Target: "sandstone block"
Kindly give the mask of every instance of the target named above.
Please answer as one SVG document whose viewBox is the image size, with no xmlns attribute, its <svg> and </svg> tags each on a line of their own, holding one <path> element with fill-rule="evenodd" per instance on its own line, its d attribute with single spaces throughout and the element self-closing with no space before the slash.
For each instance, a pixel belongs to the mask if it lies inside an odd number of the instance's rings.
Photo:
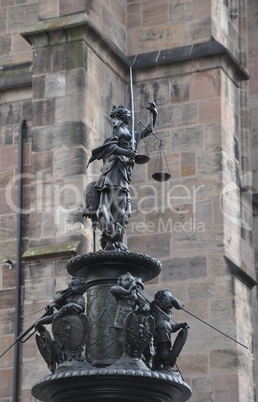
<svg viewBox="0 0 258 402">
<path fill-rule="evenodd" d="M 46 73 L 51 73 L 51 59 L 52 61 L 51 52 L 51 47 L 49 46 L 50 47 L 45 47 L 34 49 L 33 54 L 33 74 L 34 76 L 39 75 Z"/>
<path fill-rule="evenodd" d="M 174 258 L 170 260 L 166 260 L 162 262 L 163 267 L 162 274 L 162 280 L 165 281 L 169 280 L 173 281 L 178 280 L 184 280 L 188 278 L 196 278 L 205 277 L 207 274 L 207 262 L 205 256 L 200 255 L 186 258 Z"/>
<path fill-rule="evenodd" d="M 15 0 L 2 0 L 1 5 L 2 7 L 6 7 L 13 6 L 15 4 Z"/>
<path fill-rule="evenodd" d="M 13 146 L 9 147 L 5 147 L 1 149 L 1 167 L 7 169 L 5 168 L 13 167 L 18 165 L 18 147 L 16 146 Z"/>
<path fill-rule="evenodd" d="M 146 153 L 146 148 L 151 157 L 151 160 L 154 159 L 157 154 L 159 146 L 159 142 L 155 139 L 153 135 L 150 135 L 140 142 L 140 148 L 143 153 Z M 168 154 L 171 152 L 170 141 L 171 143 L 170 136 L 170 132 L 169 128 L 165 129 L 159 129 L 158 135 L 163 141 L 163 146 L 166 154 Z M 139 120 L 140 118 L 143 122 L 147 120 L 147 118 L 144 120 L 141 118 L 139 113 Z M 140 126 L 136 126 L 136 130 L 140 128 Z"/>
<path fill-rule="evenodd" d="M 53 98 L 63 96 L 65 95 L 66 80 L 64 72 L 60 72 L 56 74 L 50 74 L 46 75 L 45 79 L 46 85 L 46 98 Z"/>
<path fill-rule="evenodd" d="M 146 106 L 153 100 L 159 107 L 168 103 L 169 99 L 169 80 L 158 80 L 153 82 L 147 83 L 142 83 L 134 86 L 135 109 L 139 109 L 142 115 Z M 143 119 L 143 117 L 140 118 Z"/>
<path fill-rule="evenodd" d="M 113 39 L 113 35 L 114 31 L 113 30 L 114 26 L 113 13 L 106 5 L 102 5 L 102 28 L 106 35 L 111 39 Z"/>
<path fill-rule="evenodd" d="M 113 10 L 115 18 L 120 23 L 124 25 L 127 23 L 126 18 L 127 9 L 127 5 L 126 2 L 120 0 L 116 0 L 113 4 L 111 1 L 110 6 L 111 4 L 111 9 Z"/>
<path fill-rule="evenodd" d="M 52 150 L 47 152 L 42 152 L 34 153 L 32 156 L 32 162 L 31 167 L 33 174 L 41 172 L 45 174 L 47 173 L 52 174 L 53 170 L 53 154 Z"/>
<path fill-rule="evenodd" d="M 192 7 L 193 19 L 201 18 L 210 16 L 212 12 L 211 8 L 212 4 L 211 0 L 192 0 Z"/>
<path fill-rule="evenodd" d="M 171 175 L 172 178 L 179 178 L 181 175 L 181 165 L 180 154 L 176 153 L 172 153 L 174 154 L 170 154 L 166 155 L 169 168 Z"/>
<path fill-rule="evenodd" d="M 211 70 L 211 71 L 196 73 L 198 74 L 192 74 L 190 80 L 190 99 L 193 100 L 208 98 L 216 97 L 220 95 L 220 70 Z"/>
<path fill-rule="evenodd" d="M 222 143 L 221 135 L 222 137 L 221 129 L 221 125 L 219 124 L 213 124 L 209 125 L 206 125 L 205 128 L 205 148 L 207 149 L 212 148 L 217 150 L 218 151 L 222 150 L 221 149 Z"/>
<path fill-rule="evenodd" d="M 88 0 L 73 0 L 73 2 L 72 2 L 69 0 L 59 0 L 59 15 L 61 16 L 73 14 L 85 11 L 89 10 L 88 9 Z"/>
<path fill-rule="evenodd" d="M 12 35 L 12 47 L 11 45 L 12 54 L 23 53 L 21 52 L 27 53 L 31 53 L 31 46 L 19 33 L 15 33 L 13 34 Z"/>
<path fill-rule="evenodd" d="M 63 98 L 56 98 L 55 105 L 55 120 L 57 124 L 61 124 L 67 121 L 71 121 L 82 120 L 84 117 L 84 102 L 85 102 L 83 94 L 76 94 L 76 95 L 61 97 Z"/>
<path fill-rule="evenodd" d="M 119 21 L 115 19 L 114 22 L 114 43 L 122 50 L 125 55 L 127 51 L 127 32 L 124 26 Z"/>
<path fill-rule="evenodd" d="M 2 169 L 0 172 L 0 188 L 6 188 L 7 185 L 13 177 L 13 169 Z"/>
<path fill-rule="evenodd" d="M 194 353 L 182 353 L 179 358 L 178 360 L 178 364 L 180 368 L 180 369 L 184 374 L 185 375 L 203 375 L 208 374 L 208 364 L 209 366 L 208 357 L 208 353 L 204 352 L 198 352 Z"/>
<path fill-rule="evenodd" d="M 23 102 L 22 105 L 22 118 L 26 120 L 27 122 L 32 120 L 32 102 L 30 101 L 26 102 Z"/>
<path fill-rule="evenodd" d="M 199 122 L 202 123 L 213 123 L 221 121 L 221 101 L 219 97 L 215 98 L 213 98 L 205 100 L 200 100 L 199 105 Z"/>
<path fill-rule="evenodd" d="M 27 269 L 26 270 L 25 280 L 32 280 L 39 281 L 45 278 L 50 278 L 54 275 L 53 274 L 52 262 L 50 263 L 40 263 L 32 264 L 28 265 Z"/>
<path fill-rule="evenodd" d="M 219 198 L 211 200 L 213 204 L 212 208 L 213 222 L 215 225 L 222 225 L 224 221 L 223 218 L 223 212 L 221 204 L 221 200 Z"/>
<path fill-rule="evenodd" d="M 189 228 L 186 230 L 178 232 L 174 231 L 173 238 L 173 245 L 174 255 L 178 255 L 180 252 L 180 255 L 194 251 L 199 254 L 210 252 L 210 253 L 222 251 L 224 246 L 223 239 L 223 233 L 221 228 L 216 230 L 216 232 L 214 228 L 206 228 L 202 225 L 198 224 L 193 221 Z"/>
<path fill-rule="evenodd" d="M 186 125 L 184 126 L 196 124 L 198 121 L 198 105 L 195 103 L 183 103 L 181 104 L 163 107 L 159 108 L 159 118 L 157 122 L 157 127 L 159 128 L 179 126 Z"/>
<path fill-rule="evenodd" d="M 41 301 L 52 300 L 53 297 L 55 293 L 54 284 L 54 279 L 52 278 L 47 278 L 44 280 L 45 286 L 43 289 L 41 281 L 37 282 L 31 281 L 26 281 L 24 293 L 24 295 L 26 302 L 34 302 L 37 298 L 37 301 Z"/>
<path fill-rule="evenodd" d="M 51 237 L 55 238 L 55 219 L 54 212 L 51 211 L 50 212 L 48 208 L 46 212 L 42 214 L 42 237 L 47 237 L 45 238 Z"/>
<path fill-rule="evenodd" d="M 211 369 L 213 374 L 218 375 L 222 373 L 222 372 L 226 374 L 226 372 L 234 367 L 236 371 L 240 369 L 244 373 L 248 376 L 249 372 L 249 364 L 248 360 L 243 352 L 239 350 L 232 350 L 226 349 L 228 350 L 218 350 L 210 352 L 211 365 Z"/>
<path fill-rule="evenodd" d="M 16 238 L 17 234 L 17 217 L 16 219 L 15 215 L 8 215 L 6 216 L 1 216 L 0 219 L 0 225 L 1 229 L 0 234 L 0 239 L 4 240 L 5 239 L 12 238 Z"/>
<path fill-rule="evenodd" d="M 0 132 L 0 142 L 1 146 L 12 145 L 13 143 L 13 127 L 11 126 L 5 126 L 4 128 L 3 126 Z"/>
<path fill-rule="evenodd" d="M 206 152 L 205 154 L 201 155 L 197 155 L 197 164 L 196 168 L 197 174 L 205 174 L 203 175 L 217 173 L 222 171 L 222 156 L 221 152 L 211 153 L 213 152 Z"/>
<path fill-rule="evenodd" d="M 12 310 L 7 311 L 3 310 L 1 310 L 0 313 L 0 332 L 2 336 L 4 335 L 13 334 L 14 332 L 14 322 L 15 312 Z M 1 386 L 0 388 L 1 390 Z"/>
<path fill-rule="evenodd" d="M 176 25 L 167 26 L 154 29 L 146 28 L 137 30 L 131 40 L 134 43 L 129 43 L 129 53 L 134 54 L 170 48 L 182 45 L 183 41 L 183 24 L 174 24 Z"/>
<path fill-rule="evenodd" d="M 11 104 L 7 104 L 1 105 L 0 122 L 4 125 L 8 125 L 19 124 L 20 120 L 20 104 L 18 103 L 9 103 Z"/>
<path fill-rule="evenodd" d="M 67 283 L 68 283 L 70 279 L 70 275 L 67 273 L 66 266 L 66 262 L 69 260 L 65 260 L 65 259 L 61 261 L 56 261 L 55 263 L 54 274 L 55 278 L 57 276 L 65 277 L 66 284 Z"/>
<path fill-rule="evenodd" d="M 142 4 L 139 2 L 136 3 L 128 4 L 127 9 L 127 25 L 128 29 L 134 28 L 138 28 L 141 26 Z"/>
<path fill-rule="evenodd" d="M 13 369 L 5 369 L 0 371 L 0 398 L 6 398 L 12 395 L 12 389 L 13 373 Z M 7 398 L 5 401 L 7 402 Z"/>
<path fill-rule="evenodd" d="M 233 400 L 238 400 L 239 395 L 238 394 L 238 375 L 236 374 L 226 374 L 226 372 L 223 376 L 218 374 L 215 378 L 214 385 L 215 397 L 218 402 L 221 402 Z"/>
<path fill-rule="evenodd" d="M 224 276 L 227 274 L 228 270 L 226 262 L 223 253 L 220 254 L 218 253 L 214 254 L 208 254 L 207 260 L 208 262 L 208 269 L 209 275 L 210 277 L 214 276 L 218 277 L 219 276 Z"/>
<path fill-rule="evenodd" d="M 17 187 L 11 187 L 6 190 L 8 191 L 2 190 L 0 190 L 1 196 L 0 212 L 2 214 L 8 214 L 17 213 Z M 23 196 L 23 211 L 25 214 L 30 207 L 31 196 L 29 188 L 25 187 L 24 189 Z"/>
<path fill-rule="evenodd" d="M 33 103 L 33 119 L 32 123 L 34 127 L 46 126 L 50 125 L 54 125 L 55 121 L 55 99 L 50 99 L 46 101 L 41 100 L 35 101 Z"/>
<path fill-rule="evenodd" d="M 11 35 L 9 34 L 3 34 L 1 35 L 0 48 L 0 52 L 1 56 L 7 55 L 11 53 Z"/>
<path fill-rule="evenodd" d="M 33 76 L 32 86 L 33 90 L 33 100 L 45 99 L 45 76 L 43 75 L 39 75 L 41 76 Z"/>
<path fill-rule="evenodd" d="M 168 22 L 168 4 L 167 0 L 154 0 L 151 2 L 143 2 L 143 20 L 142 22 L 143 26 L 155 26 L 159 24 L 167 24 Z"/>
<path fill-rule="evenodd" d="M 36 238 L 41 236 L 41 215 L 40 215 L 42 211 L 42 200 L 34 199 L 38 196 L 35 195 L 35 190 L 33 186 L 32 186 L 31 190 L 32 196 L 32 208 L 35 208 L 36 212 L 31 211 L 29 215 L 25 216 L 26 222 L 24 226 L 23 225 L 24 232 L 24 236 L 26 236 Z"/>
<path fill-rule="evenodd" d="M 171 99 L 172 103 L 176 103 L 187 102 L 189 99 L 189 84 L 190 80 L 189 76 L 181 76 L 183 77 L 178 77 L 170 79 L 171 97 Z"/>
<path fill-rule="evenodd" d="M 22 380 L 22 384 L 25 389 L 31 389 L 32 384 L 34 384 L 40 379 L 46 376 L 47 375 L 49 375 L 49 371 L 46 364 L 44 364 L 44 362 L 40 356 L 35 360 L 31 359 L 25 360 L 23 361 Z"/>
<path fill-rule="evenodd" d="M 47 19 L 57 17 L 59 16 L 59 6 L 58 8 L 59 3 L 58 2 L 54 2 L 51 0 L 39 0 L 39 19 Z"/>
<path fill-rule="evenodd" d="M 181 176 L 188 176 L 195 175 L 196 171 L 196 156 L 194 152 L 182 152 L 181 157 Z"/>
<path fill-rule="evenodd" d="M 171 130 L 171 147 L 173 152 L 184 151 L 182 152 L 188 151 L 199 150 L 203 149 L 204 143 L 204 127 L 200 125 L 194 126 L 187 128 L 179 128 Z"/>
<path fill-rule="evenodd" d="M 213 222 L 213 209 L 212 200 L 206 200 L 208 201 L 204 201 L 198 202 L 196 204 L 196 222 L 200 222 L 204 223 L 205 227 L 207 226 L 211 226 Z"/>
<path fill-rule="evenodd" d="M 128 238 L 127 241 L 128 248 L 132 251 L 143 253 L 150 255 L 158 259 L 164 258 L 170 254 L 170 247 L 171 233 L 162 233 L 154 236 L 152 235 L 147 235 L 139 237 L 140 236 L 133 236 Z"/>
<path fill-rule="evenodd" d="M 9 31 L 14 32 L 21 32 L 27 29 L 28 27 L 28 21 L 30 21 L 30 26 L 31 26 L 35 25 L 38 21 L 38 5 L 37 3 L 27 4 L 18 5 L 14 7 L 10 7 L 8 11 L 8 27 Z"/>
<path fill-rule="evenodd" d="M 215 286 L 216 286 L 214 281 L 208 281 L 210 282 L 200 283 L 191 283 L 189 286 L 188 291 L 189 299 L 195 298 L 193 299 L 200 298 L 205 298 L 207 299 L 214 296 L 215 292 Z"/>
<path fill-rule="evenodd" d="M 3 33 L 1 32 L 6 32 L 7 18 L 6 9 L 2 9 L 1 11 L 0 9 L 0 32 Z"/>
<path fill-rule="evenodd" d="M 169 3 L 169 22 L 183 21 L 187 21 L 192 19 L 192 0 L 182 0 L 179 2 L 176 0 L 170 0 Z"/>
<path fill-rule="evenodd" d="M 85 87 L 86 80 L 86 76 L 84 68 L 78 68 L 80 69 L 76 69 L 67 71 L 66 76 L 66 86 L 65 91 L 67 95 L 74 95 L 74 94 L 83 92 L 83 88 Z"/>
<path fill-rule="evenodd" d="M 91 148 L 91 144 L 89 144 L 88 133 L 88 129 L 86 125 L 82 122 L 70 122 L 62 124 L 55 127 L 55 134 L 53 137 L 53 131 L 52 127 L 48 127 L 38 128 L 33 130 L 32 143 L 32 152 L 46 152 L 51 151 L 55 148 L 60 148 L 64 145 L 68 147 L 78 146 L 82 145 L 86 148 Z M 45 156 L 49 161 L 50 155 Z M 41 157 L 44 159 L 44 156 Z"/>
<path fill-rule="evenodd" d="M 2 272 L 2 289 L 14 287 L 15 285 L 16 277 L 15 279 L 16 269 L 15 267 L 11 270 L 10 271 L 9 266 L 5 265 L 3 265 Z"/>
<path fill-rule="evenodd" d="M 7 258 L 13 261 L 17 260 L 16 259 L 16 241 L 9 241 L 5 242 L 0 242 L 0 256 L 1 260 L 3 260 Z"/>
<path fill-rule="evenodd" d="M 5 368 L 12 367 L 13 363 L 14 352 L 14 348 L 11 348 L 5 355 L 1 357 L 1 370 L 2 370 Z M 1 340 L 0 355 L 14 342 L 13 336 L 1 336 Z M 1 395 L 1 391 L 0 389 L 0 393 Z M 0 375 L 1 378 L 1 374 Z"/>
<path fill-rule="evenodd" d="M 23 360 L 31 359 L 36 358 L 38 354 L 38 350 L 36 342 L 34 337 L 32 337 L 24 344 L 23 345 L 23 350 L 22 352 Z M 31 325 L 30 323 L 29 327 Z"/>
<path fill-rule="evenodd" d="M 194 378 L 192 381 L 192 389 L 193 393 L 192 398 L 191 397 L 192 402 L 210 402 L 214 400 L 214 394 L 213 379 L 208 377 L 209 378 Z"/>
<path fill-rule="evenodd" d="M 212 300 L 210 306 L 211 316 L 216 318 L 217 319 L 212 322 L 218 322 L 216 323 L 225 322 L 229 322 L 234 319 L 234 309 L 235 311 L 233 299 L 226 300 L 225 298 L 221 298 L 223 299 L 218 299 Z"/>
<path fill-rule="evenodd" d="M 56 153 L 54 158 L 56 177 L 59 178 L 63 178 L 68 175 L 73 176 L 71 175 L 85 174 L 86 165 L 87 159 L 84 149 L 80 148 L 76 148 L 71 150 L 67 149 L 63 149 Z"/>
<path fill-rule="evenodd" d="M 198 19 L 187 22 L 188 23 L 184 25 L 184 43 L 186 44 L 190 44 L 204 42 L 210 40 L 211 36 L 211 18 L 209 15 L 208 17 L 202 18 L 198 18 Z"/>
<path fill-rule="evenodd" d="M 31 389 L 22 389 L 21 392 L 21 397 L 24 402 L 33 402 L 35 401 L 34 397 L 32 397 L 31 393 Z"/>
</svg>

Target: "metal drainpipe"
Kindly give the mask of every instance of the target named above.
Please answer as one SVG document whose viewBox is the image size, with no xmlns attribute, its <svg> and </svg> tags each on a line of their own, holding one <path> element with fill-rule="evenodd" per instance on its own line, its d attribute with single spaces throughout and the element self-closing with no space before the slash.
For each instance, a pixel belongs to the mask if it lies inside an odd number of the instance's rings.
<svg viewBox="0 0 258 402">
<path fill-rule="evenodd" d="M 26 120 L 21 120 L 19 127 L 19 135 L 18 158 L 18 190 L 17 213 L 17 245 L 16 268 L 16 284 L 15 307 L 15 339 L 19 336 L 20 328 L 20 310 L 21 288 L 21 254 L 22 232 L 22 208 L 23 180 L 22 176 L 23 172 L 23 131 L 25 126 Z M 15 343 L 14 356 L 13 379 L 13 402 L 18 402 L 18 394 L 19 372 L 19 342 Z"/>
</svg>

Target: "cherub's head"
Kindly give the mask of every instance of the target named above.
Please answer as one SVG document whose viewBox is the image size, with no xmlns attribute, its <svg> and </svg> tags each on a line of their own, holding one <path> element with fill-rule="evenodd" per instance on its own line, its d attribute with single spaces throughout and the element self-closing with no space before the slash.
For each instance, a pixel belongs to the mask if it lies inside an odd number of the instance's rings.
<svg viewBox="0 0 258 402">
<path fill-rule="evenodd" d="M 159 290 L 155 295 L 155 301 L 156 299 L 159 303 L 161 308 L 164 309 L 171 308 L 172 306 L 172 297 L 173 297 L 170 291 L 168 290 Z"/>
<path fill-rule="evenodd" d="M 117 285 L 118 283 L 118 285 L 124 287 L 122 288 L 128 289 L 132 286 L 136 284 L 135 278 L 128 272 L 128 273 L 121 275 L 118 279 Z"/>
<path fill-rule="evenodd" d="M 83 278 L 76 277 L 72 277 L 72 278 L 69 283 L 68 286 L 72 293 L 73 294 L 80 294 L 82 295 L 86 290 L 86 284 Z"/>
</svg>

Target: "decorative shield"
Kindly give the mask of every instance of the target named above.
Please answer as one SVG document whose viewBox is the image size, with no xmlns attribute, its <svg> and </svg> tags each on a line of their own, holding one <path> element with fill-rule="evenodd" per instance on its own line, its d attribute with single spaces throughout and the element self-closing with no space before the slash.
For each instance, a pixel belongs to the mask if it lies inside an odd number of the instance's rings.
<svg viewBox="0 0 258 402">
<path fill-rule="evenodd" d="M 46 362 L 50 371 L 54 374 L 56 367 L 56 363 L 54 358 L 54 354 L 53 350 L 52 341 L 49 331 L 44 327 L 43 327 L 38 330 L 40 334 L 36 334 L 36 342 L 40 353 L 43 358 Z"/>
<path fill-rule="evenodd" d="M 67 308 L 55 316 L 52 325 L 52 331 L 55 339 L 57 343 L 62 350 L 70 359 L 75 359 L 80 356 L 84 346 L 86 343 L 89 324 L 88 320 L 85 314 L 78 313 L 78 311 L 74 308 Z"/>
<path fill-rule="evenodd" d="M 171 355 L 171 368 L 174 365 L 185 343 L 188 336 L 189 328 L 187 325 L 186 327 L 182 328 L 178 334 L 173 345 Z"/>
<path fill-rule="evenodd" d="M 155 325 L 154 324 L 154 318 L 148 313 L 138 309 L 128 314 L 125 321 L 125 335 L 128 353 L 130 357 L 141 358 L 141 356 L 144 351 L 149 345 L 154 334 Z"/>
</svg>

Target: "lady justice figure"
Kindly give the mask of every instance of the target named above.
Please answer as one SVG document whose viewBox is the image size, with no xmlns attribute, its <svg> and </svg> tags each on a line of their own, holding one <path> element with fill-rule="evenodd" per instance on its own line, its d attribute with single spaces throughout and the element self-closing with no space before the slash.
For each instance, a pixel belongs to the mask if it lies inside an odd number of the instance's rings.
<svg viewBox="0 0 258 402">
<path fill-rule="evenodd" d="M 103 159 L 103 165 L 99 178 L 95 181 L 89 184 L 86 189 L 86 205 L 83 212 L 83 216 L 90 218 L 93 224 L 102 231 L 101 242 L 102 249 L 113 250 L 126 250 L 127 248 L 123 243 L 123 236 L 130 217 L 131 209 L 131 202 L 129 186 L 140 139 L 145 137 L 152 133 L 156 121 L 157 113 L 155 102 L 151 102 L 147 108 L 150 112 L 150 119 L 148 123 L 142 130 L 134 132 L 134 139 L 128 128 L 131 118 L 130 110 L 122 105 L 117 106 L 113 106 L 110 116 L 113 121 L 113 128 L 103 145 L 92 150 L 92 155 L 89 161 L 88 165 L 95 160 Z"/>
</svg>

